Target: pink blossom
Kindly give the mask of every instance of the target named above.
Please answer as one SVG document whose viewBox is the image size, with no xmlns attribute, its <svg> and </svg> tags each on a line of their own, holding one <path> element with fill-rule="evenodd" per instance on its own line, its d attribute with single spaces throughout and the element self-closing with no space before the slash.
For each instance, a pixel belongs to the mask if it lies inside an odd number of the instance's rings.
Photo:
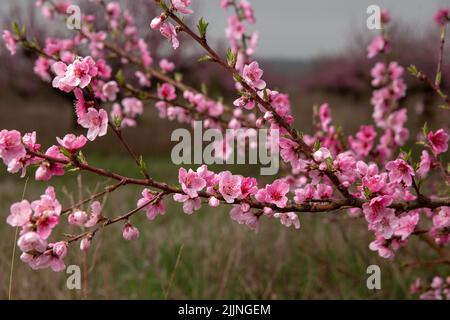
<svg viewBox="0 0 450 320">
<path fill-rule="evenodd" d="M 123 230 L 123 236 L 125 240 L 129 241 L 133 241 L 138 239 L 140 234 L 139 230 L 134 226 L 129 223 L 126 223 Z"/>
<path fill-rule="evenodd" d="M 26 253 L 29 252 L 37 252 L 41 253 L 45 251 L 47 248 L 47 241 L 39 236 L 38 233 L 30 231 L 23 234 L 18 240 L 17 244 L 21 251 Z"/>
<path fill-rule="evenodd" d="M 144 189 L 142 193 L 142 198 L 138 200 L 137 205 L 139 207 L 141 207 L 147 203 L 149 203 L 148 205 L 143 208 L 143 209 L 146 213 L 148 219 L 150 220 L 154 220 L 158 214 L 160 215 L 164 215 L 166 210 L 165 207 L 164 203 L 162 199 L 159 199 L 157 202 L 153 201 L 157 196 L 156 194 L 149 189 Z"/>
<path fill-rule="evenodd" d="M 246 20 L 250 23 L 255 23 L 254 12 L 252 7 L 250 3 L 246 0 L 241 0 L 240 2 L 240 6 L 242 9 Z"/>
<path fill-rule="evenodd" d="M 49 82 L 51 81 L 51 77 L 49 73 L 49 70 L 51 66 L 51 61 L 48 59 L 43 57 L 39 57 L 35 62 L 33 70 L 43 81 Z"/>
<path fill-rule="evenodd" d="M 331 115 L 331 111 L 329 106 L 326 102 L 325 104 L 322 104 L 319 108 L 319 116 L 321 124 L 322 130 L 324 131 L 328 131 L 328 128 L 332 121 Z"/>
<path fill-rule="evenodd" d="M 450 227 L 450 207 L 441 207 L 439 211 L 433 218 L 433 227 L 440 229 L 446 228 Z"/>
<path fill-rule="evenodd" d="M 442 26 L 449 22 L 450 18 L 449 19 L 449 14 L 450 10 L 446 8 L 442 8 L 438 10 L 434 17 L 435 22 L 439 25 Z"/>
<path fill-rule="evenodd" d="M 368 189 L 373 193 L 375 193 L 379 192 L 384 188 L 386 187 L 387 181 L 387 175 L 388 174 L 384 173 L 383 174 L 368 176 L 363 177 L 362 181 L 362 185 Z"/>
<path fill-rule="evenodd" d="M 176 90 L 174 86 L 168 83 L 163 83 L 158 89 L 158 97 L 163 100 L 170 101 L 172 101 L 176 99 L 177 98 L 176 94 Z"/>
<path fill-rule="evenodd" d="M 419 169 L 417 170 L 417 174 L 421 177 L 425 177 L 431 169 L 431 168 L 433 164 L 433 160 L 428 152 L 429 151 L 423 150 L 421 156 L 421 160 L 419 165 Z"/>
<path fill-rule="evenodd" d="M 62 62 L 56 62 L 52 67 L 53 71 L 55 72 L 56 76 L 53 81 L 53 87 L 58 88 L 63 91 L 70 92 L 76 87 L 84 88 L 89 85 L 93 77 L 97 76 L 98 72 L 98 69 L 92 57 L 88 57 L 76 59 L 73 63 L 68 66 Z"/>
<path fill-rule="evenodd" d="M 134 118 L 138 116 L 138 115 L 142 115 L 144 111 L 143 103 L 139 100 L 135 98 L 126 98 L 122 100 L 122 104 L 124 108 L 124 112 L 127 117 Z"/>
<path fill-rule="evenodd" d="M 387 245 L 386 240 L 381 237 L 376 240 L 370 243 L 369 248 L 373 251 L 377 251 L 380 256 L 387 259 L 393 259 L 395 255 L 394 251 L 390 249 Z"/>
<path fill-rule="evenodd" d="M 262 78 L 263 72 L 259 67 L 258 63 L 255 61 L 248 65 L 245 65 L 243 71 L 243 77 L 247 84 L 260 90 L 264 89 L 266 86 L 266 82 L 260 79 Z"/>
<path fill-rule="evenodd" d="M 177 36 L 177 32 L 175 27 L 172 23 L 168 22 L 163 22 L 160 27 L 160 31 L 163 37 L 172 42 L 172 48 L 176 50 L 179 46 L 179 42 Z"/>
<path fill-rule="evenodd" d="M 117 19 L 120 17 L 121 12 L 121 8 L 119 3 L 117 2 L 108 2 L 106 6 L 106 10 L 108 14 L 111 18 L 116 20 Z"/>
<path fill-rule="evenodd" d="M 25 157 L 26 153 L 25 147 L 22 143 L 22 138 L 21 133 L 15 130 L 10 131 L 6 130 L 2 130 L 0 133 L 0 157 L 3 161 L 5 165 L 9 165 L 11 161 L 18 161 L 24 157 Z"/>
<path fill-rule="evenodd" d="M 440 129 L 434 133 L 433 132 L 429 132 L 427 138 L 430 145 L 433 151 L 436 155 L 446 152 L 448 150 L 448 146 L 449 136 L 443 129 Z"/>
<path fill-rule="evenodd" d="M 147 76 L 141 71 L 136 71 L 135 74 L 136 77 L 138 78 L 140 86 L 145 87 L 150 87 L 151 85 L 151 83 Z"/>
<path fill-rule="evenodd" d="M 155 30 L 161 28 L 161 27 L 165 20 L 166 19 L 165 15 L 161 15 L 152 19 L 151 23 L 150 25 L 151 29 Z"/>
<path fill-rule="evenodd" d="M 280 138 L 279 146 L 280 148 L 280 154 L 283 160 L 287 162 L 292 162 L 297 160 L 298 158 L 297 150 L 298 148 L 298 144 L 292 140 L 290 139 L 284 138 Z"/>
<path fill-rule="evenodd" d="M 191 0 L 171 0 L 171 2 L 174 8 L 181 13 L 186 14 L 192 14 L 193 12 L 192 10 L 187 7 L 191 5 Z"/>
<path fill-rule="evenodd" d="M 388 196 L 379 196 L 372 199 L 367 203 L 363 203 L 363 211 L 365 215 L 366 219 L 369 223 L 375 223 L 379 222 L 382 217 L 388 206 L 392 204 L 392 198 Z"/>
<path fill-rule="evenodd" d="M 248 226 L 251 230 L 257 231 L 259 227 L 260 221 L 259 222 L 259 217 L 249 210 L 249 208 L 244 207 L 241 205 L 235 205 L 230 211 L 230 215 L 231 219 L 239 223 L 240 224 Z"/>
<path fill-rule="evenodd" d="M 331 153 L 327 148 L 321 147 L 320 149 L 316 151 L 313 155 L 314 160 L 319 163 L 324 161 L 330 158 L 331 158 Z"/>
<path fill-rule="evenodd" d="M 185 168 L 180 168 L 179 171 L 179 183 L 181 184 L 182 188 L 182 189 L 186 194 L 187 195 L 192 198 L 196 198 L 198 196 L 198 192 L 205 188 L 206 186 L 206 181 L 202 178 L 201 178 L 197 172 L 195 172 L 191 169 L 190 168 L 188 172 Z"/>
<path fill-rule="evenodd" d="M 175 68 L 175 64 L 174 63 L 167 60 L 167 59 L 163 59 L 159 61 L 159 66 L 164 72 L 168 73 L 173 72 Z"/>
<path fill-rule="evenodd" d="M 406 186 L 411 186 L 412 184 L 412 178 L 415 174 L 413 169 L 405 160 L 401 159 L 396 159 L 398 160 L 388 162 L 386 165 L 386 168 L 389 172 L 389 177 L 392 183 L 393 182 L 399 183 L 404 182 Z"/>
<path fill-rule="evenodd" d="M 381 22 L 384 24 L 388 24 L 390 21 L 390 15 L 388 10 L 384 9 L 382 9 L 381 12 Z"/>
<path fill-rule="evenodd" d="M 300 229 L 301 225 L 299 220 L 298 215 L 293 212 L 288 212 L 286 213 L 277 213 L 273 216 L 276 218 L 279 218 L 282 225 L 286 226 L 287 227 L 291 227 L 292 225 L 296 228 L 294 229 Z"/>
<path fill-rule="evenodd" d="M 117 93 L 119 92 L 119 88 L 117 82 L 115 81 L 110 81 L 103 85 L 102 90 L 103 95 L 110 101 L 115 101 L 117 97 Z"/>
<path fill-rule="evenodd" d="M 221 8 L 226 9 L 229 5 L 229 0 L 220 0 L 220 4 Z"/>
<path fill-rule="evenodd" d="M 31 218 L 32 212 L 31 206 L 29 202 L 26 200 L 21 201 L 21 202 L 13 204 L 10 209 L 10 214 L 7 219 L 7 223 L 12 226 L 15 227 L 22 227 L 29 223 Z"/>
<path fill-rule="evenodd" d="M 90 211 L 88 219 L 84 224 L 85 228 L 89 228 L 94 226 L 103 219 L 102 214 L 102 206 L 100 202 L 98 201 L 94 201 L 90 206 Z"/>
<path fill-rule="evenodd" d="M 48 245 L 52 247 L 53 254 L 62 259 L 66 257 L 68 249 L 68 247 L 67 242 L 62 241 L 52 244 Z"/>
<path fill-rule="evenodd" d="M 139 39 L 138 44 L 139 49 L 141 54 L 141 59 L 143 64 L 147 69 L 153 62 L 153 58 L 152 58 L 147 45 L 143 39 Z"/>
<path fill-rule="evenodd" d="M 290 189 L 288 184 L 282 180 L 276 180 L 272 184 L 266 185 L 265 189 L 260 189 L 257 193 L 255 197 L 258 201 L 266 203 L 270 203 L 274 204 L 280 208 L 286 207 L 288 200 L 286 196 Z"/>
<path fill-rule="evenodd" d="M 258 190 L 257 183 L 256 179 L 251 177 L 243 177 L 241 180 L 241 193 L 240 198 L 244 199 L 248 197 L 252 196 L 256 194 Z"/>
<path fill-rule="evenodd" d="M 105 110 L 101 109 L 99 111 L 94 108 L 89 108 L 86 114 L 82 115 L 78 120 L 78 123 L 84 128 L 88 129 L 87 137 L 90 141 L 94 141 L 98 136 L 101 137 L 106 135 L 108 127 L 108 116 Z"/>
<path fill-rule="evenodd" d="M 396 236 L 401 237 L 402 240 L 405 240 L 414 232 L 419 221 L 420 216 L 418 212 L 417 211 L 415 212 L 411 212 L 403 216 L 398 219 L 398 226 L 396 227 L 395 234 Z"/>
<path fill-rule="evenodd" d="M 386 53 L 390 51 L 390 44 L 387 39 L 382 36 L 378 36 L 374 38 L 370 44 L 367 49 L 368 54 L 367 55 L 368 58 L 371 59 L 378 55 L 380 53 Z"/>
<path fill-rule="evenodd" d="M 233 16 L 228 17 L 228 27 L 226 30 L 226 34 L 227 38 L 234 41 L 237 39 L 241 39 L 245 33 L 246 32 L 246 28 L 245 26 L 239 19 L 236 15 L 231 15 Z"/>
<path fill-rule="evenodd" d="M 302 204 L 306 201 L 313 199 L 315 194 L 315 190 L 313 186 L 309 184 L 310 185 L 306 185 L 305 188 L 300 188 L 295 190 L 295 194 L 294 201 L 298 204 Z"/>
<path fill-rule="evenodd" d="M 15 38 L 9 30 L 4 30 L 3 33 L 2 37 L 5 43 L 5 45 L 10 52 L 11 55 L 15 55 L 16 53 L 16 40 Z"/>
<path fill-rule="evenodd" d="M 233 175 L 228 171 L 219 173 L 219 191 L 222 195 L 227 203 L 233 203 L 237 198 L 241 196 L 241 188 L 242 178 L 241 176 Z"/>
<path fill-rule="evenodd" d="M 111 77 L 112 69 L 106 62 L 104 59 L 100 59 L 96 62 L 95 67 L 96 67 L 98 72 L 98 76 L 104 79 L 108 79 Z"/>
<path fill-rule="evenodd" d="M 314 195 L 316 199 L 329 199 L 331 198 L 333 193 L 333 189 L 331 186 L 324 184 L 318 184 Z"/>
<path fill-rule="evenodd" d="M 78 119 L 84 116 L 87 112 L 87 104 L 82 90 L 78 88 L 75 88 L 74 93 L 76 99 L 75 106 L 75 111 Z"/>
<path fill-rule="evenodd" d="M 80 150 L 86 145 L 87 141 L 86 137 L 82 135 L 78 136 L 78 137 L 73 134 L 68 134 L 62 139 L 61 140 L 58 136 L 57 138 L 57 142 L 64 148 L 71 153 L 74 154 L 79 150 Z"/>
<path fill-rule="evenodd" d="M 46 161 L 43 161 L 39 167 L 36 171 L 35 178 L 38 181 L 48 181 L 54 176 L 64 176 L 64 166 L 63 164 Z M 60 152 L 60 148 L 56 146 L 52 146 L 46 151 L 45 155 L 54 158 L 61 160 L 68 160 L 66 156 Z"/>
<path fill-rule="evenodd" d="M 183 210 L 186 214 L 191 215 L 195 211 L 200 209 L 201 207 L 201 199 L 198 197 L 194 198 L 190 198 L 188 195 L 180 194 L 174 194 L 173 199 L 177 202 L 183 203 Z"/>
</svg>

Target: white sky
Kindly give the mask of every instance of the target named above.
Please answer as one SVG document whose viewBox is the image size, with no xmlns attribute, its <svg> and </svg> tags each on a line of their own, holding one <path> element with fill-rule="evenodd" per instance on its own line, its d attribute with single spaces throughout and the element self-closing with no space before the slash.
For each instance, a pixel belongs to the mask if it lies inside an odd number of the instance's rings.
<svg viewBox="0 0 450 320">
<path fill-rule="evenodd" d="M 367 29 L 366 24 L 367 15 L 366 10 L 368 6 L 374 4 L 389 10 L 393 19 L 413 27 L 417 32 L 421 32 L 428 26 L 432 25 L 434 13 L 441 7 L 450 7 L 450 0 L 250 0 L 255 9 L 257 22 L 256 27 L 260 33 L 260 45 L 258 51 L 259 57 L 272 58 L 287 58 L 291 59 L 316 57 L 320 55 L 328 55 L 339 52 L 348 44 L 348 39 L 352 32 L 374 32 Z M 226 26 L 226 12 L 219 7 L 219 0 L 191 0 L 199 3 L 200 10 L 199 14 L 203 16 L 210 22 L 210 35 L 214 37 L 223 37 L 223 30 Z"/>
</svg>

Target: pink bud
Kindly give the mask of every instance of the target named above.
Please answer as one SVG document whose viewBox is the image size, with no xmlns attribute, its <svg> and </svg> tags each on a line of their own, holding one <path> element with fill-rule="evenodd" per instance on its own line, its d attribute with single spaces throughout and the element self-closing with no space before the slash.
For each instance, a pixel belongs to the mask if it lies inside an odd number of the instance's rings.
<svg viewBox="0 0 450 320">
<path fill-rule="evenodd" d="M 53 253 L 60 258 L 64 258 L 67 254 L 67 243 L 63 241 L 61 242 L 60 242 L 53 244 Z"/>
<path fill-rule="evenodd" d="M 128 223 L 124 226 L 123 232 L 123 236 L 125 240 L 131 241 L 136 240 L 138 239 L 140 234 L 139 230 L 135 227 Z"/>
<path fill-rule="evenodd" d="M 73 225 L 77 225 L 82 226 L 87 222 L 88 218 L 88 216 L 86 212 L 78 210 L 79 211 L 73 212 L 73 213 L 69 215 L 68 220 L 69 224 Z"/>
<path fill-rule="evenodd" d="M 92 238 L 89 236 L 84 238 L 83 238 L 80 243 L 80 249 L 81 251 L 85 251 L 89 250 L 90 247 L 92 242 Z"/>
<path fill-rule="evenodd" d="M 156 17 L 152 20 L 150 25 L 151 29 L 155 30 L 160 28 L 165 19 L 164 18 L 161 14 L 160 16 Z"/>
<path fill-rule="evenodd" d="M 215 197 L 210 197 L 208 203 L 210 207 L 215 208 L 219 206 L 220 205 L 220 201 Z"/>
</svg>

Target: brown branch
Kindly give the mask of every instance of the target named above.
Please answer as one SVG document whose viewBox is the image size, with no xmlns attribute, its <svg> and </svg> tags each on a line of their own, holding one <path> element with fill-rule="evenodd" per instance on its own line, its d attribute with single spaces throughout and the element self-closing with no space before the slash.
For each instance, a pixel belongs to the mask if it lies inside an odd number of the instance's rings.
<svg viewBox="0 0 450 320">
<path fill-rule="evenodd" d="M 67 165 L 71 165 L 82 170 L 119 181 L 124 185 L 130 184 L 150 187 L 158 189 L 168 194 L 185 194 L 179 187 L 170 185 L 166 183 L 157 181 L 151 178 L 150 180 L 131 178 L 99 168 L 74 160 L 64 160 L 48 156 L 38 152 L 27 150 L 29 155 L 54 163 Z M 327 212 L 350 208 L 361 208 L 365 201 L 361 199 L 338 199 L 331 201 L 328 199 L 323 203 L 288 204 L 284 209 L 272 204 L 258 202 L 248 199 L 237 199 L 231 204 L 238 204 L 245 203 L 249 204 L 251 208 L 261 210 L 268 207 L 277 212 Z M 445 198 L 422 201 L 417 200 L 397 202 L 388 207 L 401 211 L 409 211 L 421 208 L 428 208 L 433 209 L 445 206 L 450 206 L 450 198 Z M 224 202 L 224 198 L 217 194 L 213 194 L 206 192 L 199 192 L 199 197 L 204 198 L 209 198 L 213 196 Z"/>
</svg>

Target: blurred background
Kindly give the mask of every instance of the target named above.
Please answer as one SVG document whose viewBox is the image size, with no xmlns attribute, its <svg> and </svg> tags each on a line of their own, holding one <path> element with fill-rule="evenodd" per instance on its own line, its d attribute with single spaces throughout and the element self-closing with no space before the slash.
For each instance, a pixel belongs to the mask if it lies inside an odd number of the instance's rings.
<svg viewBox="0 0 450 320">
<path fill-rule="evenodd" d="M 16 254 L 12 291 L 12 298 L 23 299 L 136 298 L 140 299 L 261 298 L 269 299 L 410 298 L 409 285 L 417 276 L 429 277 L 441 270 L 409 267 L 408 262 L 429 257 L 428 248 L 417 242 L 401 250 L 395 262 L 386 262 L 367 249 L 371 239 L 364 222 L 335 215 L 301 215 L 302 231 L 289 230 L 271 221 L 264 221 L 258 235 L 229 220 L 226 207 L 215 210 L 204 209 L 192 216 L 184 216 L 179 205 L 167 202 L 167 214 L 153 222 L 138 217 L 141 234 L 140 240 L 129 244 L 122 240 L 120 226 L 97 236 L 90 252 L 84 255 L 73 248 L 66 264 L 81 264 L 85 276 L 82 291 L 70 291 L 65 288 L 66 273 L 55 274 L 47 270 L 35 272 L 21 263 Z M 312 105 L 326 102 L 330 103 L 335 124 L 343 127 L 346 134 L 353 134 L 362 124 L 371 122 L 371 101 L 370 71 L 375 62 L 366 60 L 366 46 L 376 33 L 366 28 L 366 9 L 373 2 L 364 0 L 327 1 L 323 0 L 287 0 L 271 1 L 253 0 L 257 21 L 255 28 L 260 34 L 257 60 L 265 71 L 264 78 L 271 86 L 289 94 L 296 119 L 295 126 L 307 134 L 312 128 Z M 0 56 L 0 128 L 38 132 L 39 142 L 45 147 L 55 143 L 55 138 L 72 131 L 83 133 L 76 125 L 72 109 L 72 99 L 43 82 L 33 73 L 34 55 L 21 50 L 13 59 L 1 43 Z M 450 2 L 437 0 L 384 0 L 376 3 L 390 11 L 393 22 L 390 30 L 393 40 L 392 58 L 405 67 L 413 63 L 428 74 L 435 72 L 439 43 L 439 30 L 433 22 L 433 13 Z M 169 56 L 192 86 L 204 82 L 214 97 L 223 96 L 227 103 L 237 98 L 231 82 L 215 65 L 194 63 L 202 53 L 194 49 L 182 50 L 189 46 L 189 39 L 181 35 L 181 48 L 174 53 L 158 34 L 149 30 L 149 23 L 157 10 L 151 0 L 120 1 L 136 16 L 139 31 L 146 39 L 155 59 Z M 176 182 L 176 168 L 170 161 L 170 133 L 180 125 L 159 120 L 156 110 L 148 107 L 137 128 L 127 129 L 125 134 L 139 154 L 144 155 L 150 171 L 158 179 Z M 26 181 L 7 174 L 1 165 L 0 175 L 0 298 L 8 298 L 14 231 L 4 223 L 11 204 L 20 199 Z M 409 111 L 408 127 L 414 137 L 426 121 L 432 129 L 449 126 L 449 121 L 438 110 L 439 101 L 429 89 L 407 74 L 408 98 L 401 102 Z M 0 26 L 8 29 L 12 21 L 20 21 L 42 43 L 47 35 L 64 38 L 68 31 L 61 27 L 61 22 L 43 20 L 32 0 L 0 2 Z M 139 174 L 110 135 L 91 144 L 86 152 L 91 163 L 131 176 Z M 210 42 L 224 54 L 228 46 L 224 36 L 227 14 L 220 8 L 218 0 L 193 0 L 196 18 L 201 16 L 210 22 L 209 34 Z M 58 196 L 67 205 L 108 185 L 108 181 L 97 182 L 93 176 L 72 174 L 50 182 L 64 193 Z M 115 193 L 105 203 L 105 215 L 113 216 L 127 211 L 135 205 L 141 190 L 131 187 Z M 373 292 L 366 288 L 366 267 L 375 263 L 382 267 L 382 290 Z M 35 199 L 45 190 L 46 184 L 30 181 L 25 192 L 27 199 Z M 450 91 L 450 68 L 444 64 L 443 87 Z M 83 10 L 96 12 L 89 0 L 79 0 Z M 234 169 L 251 175 L 257 169 L 240 167 Z"/>
</svg>

